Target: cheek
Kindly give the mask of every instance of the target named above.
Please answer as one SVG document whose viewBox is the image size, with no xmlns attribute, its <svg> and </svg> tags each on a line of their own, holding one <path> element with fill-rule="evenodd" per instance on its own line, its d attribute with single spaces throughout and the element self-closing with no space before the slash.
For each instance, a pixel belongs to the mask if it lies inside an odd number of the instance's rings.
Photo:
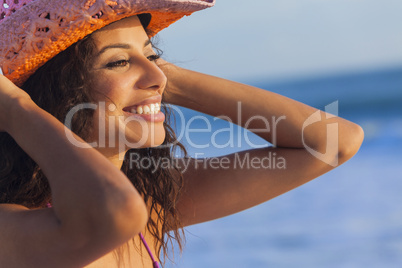
<svg viewBox="0 0 402 268">
<path fill-rule="evenodd" d="M 119 119 L 123 115 L 115 108 L 116 106 L 109 102 L 103 100 L 99 100 L 97 104 L 97 108 L 94 112 L 93 117 L 94 135 L 99 136 L 104 136 L 115 132 L 115 130 L 119 124 Z"/>
<path fill-rule="evenodd" d="M 108 81 L 107 81 L 104 83 L 101 82 L 103 81 L 99 81 L 99 82 L 94 84 L 91 90 L 96 101 L 104 101 L 108 99 L 114 99 L 116 94 L 114 91 L 115 86 Z"/>
<path fill-rule="evenodd" d="M 113 102 L 119 99 L 123 95 L 128 93 L 124 91 L 127 91 L 129 83 L 127 76 L 123 76 L 115 75 L 112 76 L 106 72 L 99 72 L 95 77 L 94 75 L 91 91 L 93 92 L 95 99 L 105 101 L 103 100 L 108 100 Z"/>
</svg>

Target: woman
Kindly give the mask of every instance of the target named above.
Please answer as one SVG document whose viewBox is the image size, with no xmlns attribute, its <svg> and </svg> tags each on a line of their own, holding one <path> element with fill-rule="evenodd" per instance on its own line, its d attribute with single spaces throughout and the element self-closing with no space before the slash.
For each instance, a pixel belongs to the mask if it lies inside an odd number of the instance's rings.
<svg viewBox="0 0 402 268">
<path fill-rule="evenodd" d="M 5 19 L 0 26 L 1 32 L 21 24 L 24 29 L 32 29 L 23 24 L 14 23 L 35 11 L 41 20 L 58 20 L 54 25 L 34 28 L 35 48 L 14 52 L 2 50 L 2 68 L 8 78 L 0 75 L 0 129 L 5 132 L 1 138 L 0 261 L 4 267 L 143 267 L 159 266 L 153 256 L 159 256 L 161 247 L 166 253 L 168 231 L 173 231 L 176 240 L 181 241 L 179 228 L 232 214 L 263 202 L 301 185 L 343 163 L 356 153 L 363 139 L 362 128 L 352 123 L 276 94 L 241 84 L 183 69 L 159 59 L 148 38 L 184 15 L 212 5 L 211 1 L 149 1 L 145 4 L 134 1 L 59 1 L 35 0 L 27 4 Z M 164 102 L 186 107 L 215 116 L 225 116 L 229 120 L 249 129 L 276 146 L 258 149 L 227 156 L 229 168 L 217 169 L 206 160 L 183 159 L 170 166 L 139 167 L 131 164 L 132 156 L 174 160 L 171 155 L 176 145 L 180 146 L 160 109 L 162 98 Z M 270 152 L 287 161 L 284 169 L 234 167 L 235 158 L 263 159 Z M 266 128 L 264 120 L 248 120 L 257 115 L 261 118 L 283 118 L 274 131 L 259 131 Z M 63 36 L 71 36 L 72 31 L 81 34 L 70 43 L 58 35 L 41 39 L 54 31 L 53 27 L 67 28 Z M 327 123 L 338 125 L 338 144 L 327 144 Z M 56 16 L 53 11 L 56 7 L 72 18 Z M 239 117 L 237 108 L 240 100 L 243 109 Z M 310 151 L 323 152 L 320 157 L 314 156 Z M 9 42 L 13 49 L 22 47 Z M 60 44 L 69 44 L 65 50 Z M 308 120 L 315 122 L 306 127 Z"/>
</svg>

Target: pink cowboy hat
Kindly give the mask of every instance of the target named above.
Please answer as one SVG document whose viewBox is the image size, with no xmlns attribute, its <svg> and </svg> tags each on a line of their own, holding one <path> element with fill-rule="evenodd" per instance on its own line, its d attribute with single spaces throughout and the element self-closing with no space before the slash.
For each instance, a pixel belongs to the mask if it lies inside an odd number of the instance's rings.
<svg viewBox="0 0 402 268">
<path fill-rule="evenodd" d="M 0 9 L 0 65 L 5 76 L 20 87 L 36 70 L 50 59 L 79 40 L 97 30 L 111 23 L 126 17 L 147 13 L 151 15 L 147 30 L 150 37 L 186 15 L 213 6 L 216 0 L 3 0 Z"/>
</svg>

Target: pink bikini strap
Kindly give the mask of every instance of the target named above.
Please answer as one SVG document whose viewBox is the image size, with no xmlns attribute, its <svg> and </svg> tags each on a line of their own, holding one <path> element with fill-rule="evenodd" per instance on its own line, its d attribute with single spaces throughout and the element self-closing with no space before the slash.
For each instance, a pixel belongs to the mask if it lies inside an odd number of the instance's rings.
<svg viewBox="0 0 402 268">
<path fill-rule="evenodd" d="M 145 239 L 142 233 L 139 234 L 142 241 L 145 247 L 148 252 L 149 256 L 151 257 L 153 264 L 153 268 L 159 268 L 159 264 L 158 263 L 155 259 Z"/>
</svg>

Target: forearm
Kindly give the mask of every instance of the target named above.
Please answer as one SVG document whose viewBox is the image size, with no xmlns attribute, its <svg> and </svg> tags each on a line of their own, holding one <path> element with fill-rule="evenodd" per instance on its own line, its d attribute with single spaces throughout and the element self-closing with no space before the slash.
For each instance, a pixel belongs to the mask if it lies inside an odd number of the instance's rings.
<svg viewBox="0 0 402 268">
<path fill-rule="evenodd" d="M 89 146 L 85 148 L 80 148 L 74 145 L 67 139 L 65 131 L 70 131 L 55 118 L 34 104 L 31 100 L 20 99 L 17 100 L 11 113 L 11 122 L 8 132 L 28 155 L 32 157 L 41 168 L 48 179 L 52 190 L 53 208 L 56 216 L 62 225 L 71 229 L 90 229 L 96 225 L 100 227 L 115 224 L 115 220 L 125 212 L 134 217 L 137 212 L 137 221 L 130 224 L 142 226 L 146 217 L 145 207 L 140 196 L 133 186 L 120 170 L 98 152 Z M 80 138 L 74 135 L 75 139 L 85 144 Z"/>
<path fill-rule="evenodd" d="M 320 111 L 316 116 L 322 116 L 320 120 L 306 127 L 305 122 L 312 115 L 318 111 L 317 109 L 280 95 L 265 90 L 215 77 L 187 70 L 170 64 L 163 68 L 168 77 L 168 86 L 165 98 L 167 102 L 192 109 L 215 116 L 228 116 L 232 122 L 250 130 L 278 147 L 297 148 L 305 148 L 305 144 L 318 151 L 325 149 L 327 140 L 327 123 L 338 123 L 339 145 L 346 149 L 351 144 L 355 143 L 354 138 L 357 132 L 361 131 L 359 127 L 351 122 L 338 117 L 329 116 L 325 113 Z"/>
</svg>

